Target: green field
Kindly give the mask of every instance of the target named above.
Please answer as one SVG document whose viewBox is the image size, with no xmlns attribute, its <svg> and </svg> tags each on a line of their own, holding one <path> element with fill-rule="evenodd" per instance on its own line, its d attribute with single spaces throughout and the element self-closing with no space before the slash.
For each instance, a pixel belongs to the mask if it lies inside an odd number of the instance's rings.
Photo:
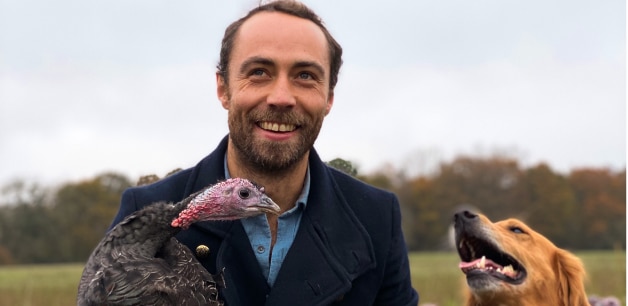
<svg viewBox="0 0 628 306">
<path fill-rule="evenodd" d="M 82 264 L 59 264 L 55 265 L 36 265 L 0 266 L 0 306 L 9 305 L 13 306 L 64 305 L 75 305 L 75 300 L 78 281 L 82 270 Z M 464 284 L 462 274 L 457 267 L 458 259 L 456 254 L 449 253 L 414 253 L 410 255 L 413 284 L 421 296 L 421 303 L 431 302 L 443 306 L 453 305 L 457 306 L 461 305 L 461 291 Z M 601 296 L 612 295 L 619 297 L 625 306 L 626 298 L 626 259 L 625 252 L 580 252 L 576 254 L 584 261 L 589 277 L 586 287 L 589 294 L 596 294 Z"/>
</svg>

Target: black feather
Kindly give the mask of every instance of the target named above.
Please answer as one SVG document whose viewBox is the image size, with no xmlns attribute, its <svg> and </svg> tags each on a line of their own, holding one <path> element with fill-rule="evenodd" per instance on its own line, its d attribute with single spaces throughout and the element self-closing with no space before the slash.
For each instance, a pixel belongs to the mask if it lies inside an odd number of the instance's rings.
<svg viewBox="0 0 628 306">
<path fill-rule="evenodd" d="M 176 204 L 160 202 L 150 205 L 130 215 L 114 227 L 97 245 L 86 264 L 79 284 L 77 302 L 79 306 L 88 305 L 202 305 L 218 306 L 223 304 L 218 297 L 218 287 L 223 285 L 222 275 L 212 276 L 196 259 L 190 250 L 176 240 L 173 236 L 181 230 L 170 226 L 171 222 L 188 204 L 195 194 Z"/>
</svg>

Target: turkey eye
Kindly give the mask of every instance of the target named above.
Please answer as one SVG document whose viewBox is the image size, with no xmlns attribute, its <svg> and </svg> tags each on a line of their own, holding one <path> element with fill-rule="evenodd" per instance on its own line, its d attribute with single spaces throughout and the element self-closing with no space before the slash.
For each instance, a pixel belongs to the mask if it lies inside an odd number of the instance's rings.
<svg viewBox="0 0 628 306">
<path fill-rule="evenodd" d="M 239 196 L 244 199 L 248 198 L 250 196 L 250 192 L 249 189 L 243 189 L 239 190 Z"/>
</svg>

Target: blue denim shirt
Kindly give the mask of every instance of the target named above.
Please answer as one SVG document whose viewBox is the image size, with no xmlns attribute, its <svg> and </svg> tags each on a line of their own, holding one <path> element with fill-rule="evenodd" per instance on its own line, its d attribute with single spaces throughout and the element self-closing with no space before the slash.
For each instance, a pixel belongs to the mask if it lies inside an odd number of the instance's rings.
<svg viewBox="0 0 628 306">
<path fill-rule="evenodd" d="M 310 173 L 308 167 L 302 191 L 294 207 L 279 216 L 276 241 L 271 253 L 271 236 L 270 227 L 267 219 L 264 214 L 240 220 L 241 221 L 263 273 L 267 280 L 268 284 L 272 287 L 276 279 L 284 259 L 294 240 L 304 211 L 306 206 L 310 188 Z M 230 178 L 225 155 L 225 178 Z"/>
</svg>

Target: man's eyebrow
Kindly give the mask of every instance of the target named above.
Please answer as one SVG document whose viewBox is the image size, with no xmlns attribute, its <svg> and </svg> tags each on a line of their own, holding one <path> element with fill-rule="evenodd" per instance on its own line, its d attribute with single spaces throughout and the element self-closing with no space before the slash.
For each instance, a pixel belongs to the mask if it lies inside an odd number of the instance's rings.
<svg viewBox="0 0 628 306">
<path fill-rule="evenodd" d="M 256 64 L 263 65 L 267 66 L 274 65 L 273 61 L 267 58 L 256 56 L 255 56 L 245 60 L 241 65 L 239 69 L 240 73 L 245 73 L 249 66 Z"/>
<path fill-rule="evenodd" d="M 241 65 L 239 69 L 240 73 L 245 73 L 251 65 L 258 64 L 256 65 L 272 66 L 276 64 L 273 60 L 263 57 L 255 56 L 245 60 Z M 310 68 L 314 69 L 318 73 L 325 76 L 325 69 L 318 63 L 314 61 L 297 61 L 293 66 L 293 68 Z"/>
<path fill-rule="evenodd" d="M 293 66 L 296 68 L 311 68 L 313 69 L 322 76 L 326 75 L 325 74 L 325 69 L 318 63 L 314 61 L 299 61 Z"/>
</svg>

